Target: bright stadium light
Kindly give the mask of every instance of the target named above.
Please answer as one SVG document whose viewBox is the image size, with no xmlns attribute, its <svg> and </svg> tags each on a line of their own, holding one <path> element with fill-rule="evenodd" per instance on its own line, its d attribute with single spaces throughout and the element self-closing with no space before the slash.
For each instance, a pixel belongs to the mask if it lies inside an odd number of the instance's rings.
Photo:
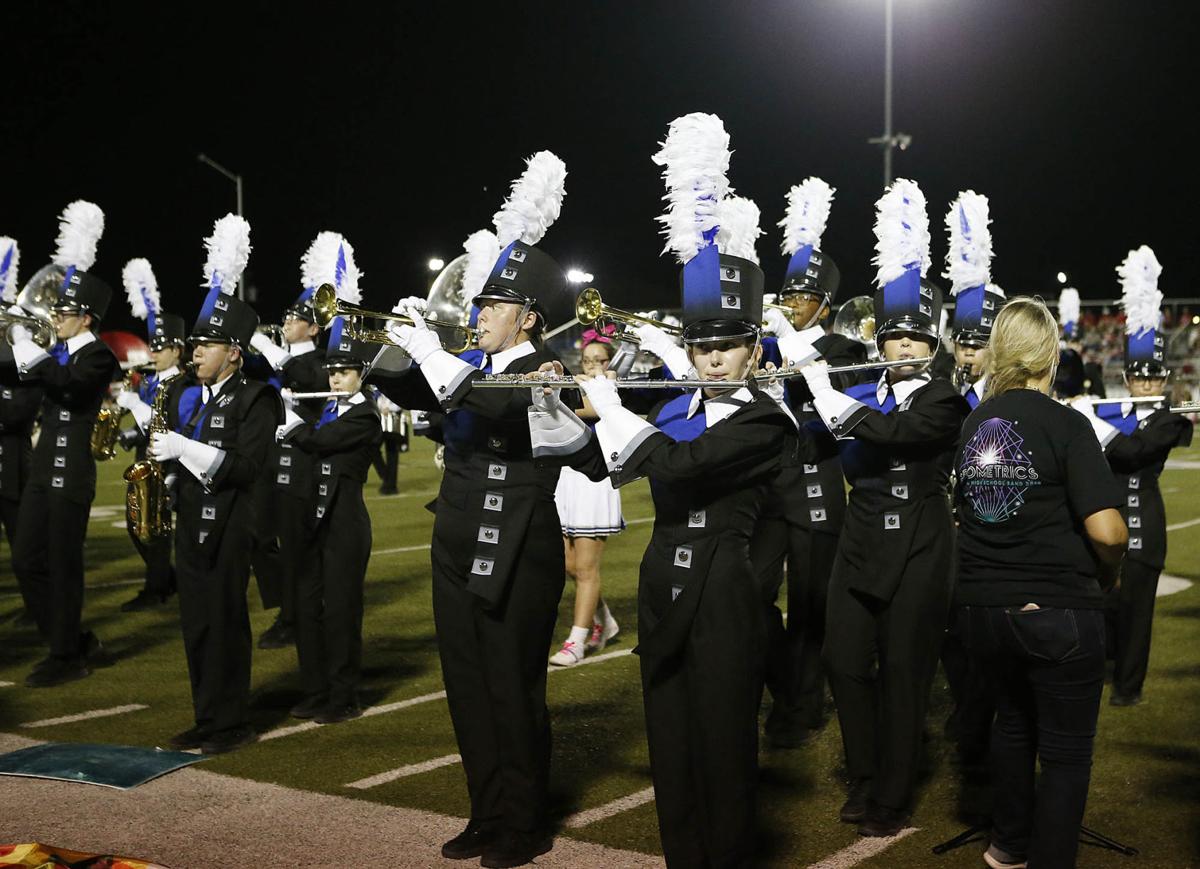
<svg viewBox="0 0 1200 869">
<path fill-rule="evenodd" d="M 1060 284 L 1065 285 L 1068 279 L 1065 272 L 1059 271 L 1057 274 L 1057 280 Z"/>
<path fill-rule="evenodd" d="M 568 270 L 567 277 L 568 281 L 572 283 L 588 283 L 594 281 L 594 276 L 591 274 L 578 269 L 573 268 Z"/>
<path fill-rule="evenodd" d="M 433 257 L 428 262 L 428 267 L 430 271 L 439 271 L 444 268 L 445 263 L 441 258 Z"/>
</svg>

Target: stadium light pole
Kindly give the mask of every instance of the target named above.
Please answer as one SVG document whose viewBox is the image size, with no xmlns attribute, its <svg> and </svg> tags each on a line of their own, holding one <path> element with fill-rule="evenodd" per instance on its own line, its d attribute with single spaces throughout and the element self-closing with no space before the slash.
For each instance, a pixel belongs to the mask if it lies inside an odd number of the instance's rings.
<svg viewBox="0 0 1200 869">
<path fill-rule="evenodd" d="M 884 187 L 889 186 L 892 180 L 892 154 L 894 147 L 905 151 L 912 141 L 911 134 L 893 132 L 893 8 L 894 0 L 885 0 L 885 38 L 884 129 L 882 136 L 869 139 L 869 143 L 880 145 L 883 150 L 884 176 Z"/>
<path fill-rule="evenodd" d="M 197 157 L 198 161 L 208 166 L 234 182 L 236 190 L 236 212 L 239 216 L 243 216 L 243 180 L 242 176 L 229 170 L 203 153 L 199 153 Z M 237 296 L 240 300 L 244 300 L 244 278 L 239 278 L 237 290 Z"/>
</svg>

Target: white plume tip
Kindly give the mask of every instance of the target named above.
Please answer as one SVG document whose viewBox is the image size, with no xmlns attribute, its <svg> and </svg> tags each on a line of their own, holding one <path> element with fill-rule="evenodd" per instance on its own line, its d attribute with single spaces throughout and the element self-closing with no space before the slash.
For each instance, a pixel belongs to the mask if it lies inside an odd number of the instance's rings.
<svg viewBox="0 0 1200 869">
<path fill-rule="evenodd" d="M 1158 281 L 1163 268 L 1150 247 L 1143 245 L 1137 249 L 1130 251 L 1126 258 L 1116 270 L 1122 287 L 1121 305 L 1126 315 L 1126 333 L 1134 336 L 1149 329 L 1157 329 L 1160 325 L 1163 294 L 1158 288 Z"/>
<path fill-rule="evenodd" d="M 815 177 L 809 177 L 788 191 L 785 215 L 778 225 L 783 230 L 782 253 L 789 257 L 806 244 L 820 250 L 820 242 L 828 221 L 835 189 L 822 179 Z"/>
<path fill-rule="evenodd" d="M 127 262 L 122 271 L 122 279 L 131 311 L 136 318 L 146 320 L 152 306 L 155 314 L 161 311 L 161 304 L 157 281 L 149 261 L 144 258 L 135 258 Z"/>
<path fill-rule="evenodd" d="M 358 283 L 362 275 L 355 262 L 353 246 L 340 233 L 329 231 L 321 231 L 301 259 L 301 277 L 302 287 L 314 289 L 325 283 L 336 286 L 338 298 L 352 304 L 359 304 L 362 294 Z"/>
<path fill-rule="evenodd" d="M 763 233 L 760 227 L 760 211 L 757 205 L 750 199 L 738 196 L 731 196 L 721 202 L 718 209 L 719 230 L 717 236 L 717 243 L 721 253 L 746 259 L 758 264 L 759 260 L 755 247 L 757 238 Z"/>
<path fill-rule="evenodd" d="M 923 278 L 930 264 L 930 242 L 929 223 L 924 195 L 916 183 L 907 179 L 897 179 L 876 203 L 877 217 L 874 229 L 877 240 L 873 262 L 877 267 L 877 286 L 882 287 L 915 267 Z"/>
<path fill-rule="evenodd" d="M 709 243 L 705 236 L 719 226 L 718 207 L 730 191 L 727 175 L 730 161 L 729 137 L 720 118 L 712 114 L 692 113 L 676 119 L 670 124 L 666 139 L 652 159 L 658 165 L 662 166 L 666 192 L 667 211 L 658 218 L 666 241 L 664 252 L 671 251 L 680 263 L 686 263 Z"/>
<path fill-rule="evenodd" d="M 949 238 L 946 266 L 943 276 L 951 281 L 951 294 L 956 295 L 963 290 L 982 285 L 987 285 L 990 280 L 990 266 L 993 253 L 990 229 L 989 204 L 986 197 L 973 191 L 963 191 L 947 212 L 945 220 Z"/>
<path fill-rule="evenodd" d="M 513 182 L 509 196 L 493 219 L 501 249 L 514 241 L 519 240 L 527 244 L 536 244 L 559 216 L 565 191 L 566 166 L 564 162 L 550 151 L 540 151 L 527 160 L 527 168 L 517 180 Z"/>
<path fill-rule="evenodd" d="M 213 235 L 204 240 L 208 255 L 204 270 L 207 289 L 219 282 L 222 294 L 235 295 L 237 284 L 246 268 L 251 250 L 250 239 L 250 226 L 243 217 L 230 213 L 215 221 Z"/>
<path fill-rule="evenodd" d="M 60 216 L 59 232 L 56 242 L 56 250 L 52 258 L 53 262 L 64 269 L 74 268 L 81 271 L 89 271 L 95 263 L 98 242 L 103 233 L 105 221 L 103 212 L 96 204 L 83 200 L 77 200 L 66 207 Z"/>
</svg>

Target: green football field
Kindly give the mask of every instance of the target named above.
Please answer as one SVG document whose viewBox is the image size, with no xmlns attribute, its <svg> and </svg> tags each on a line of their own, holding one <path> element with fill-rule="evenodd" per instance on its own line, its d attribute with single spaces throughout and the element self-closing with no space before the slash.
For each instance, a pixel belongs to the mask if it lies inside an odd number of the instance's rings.
<svg viewBox="0 0 1200 869">
<path fill-rule="evenodd" d="M 378 497 L 374 477 L 367 490 L 376 541 L 367 580 L 363 696 L 369 715 L 335 726 L 298 725 L 286 712 L 300 697 L 293 650 L 254 651 L 252 716 L 264 740 L 235 753 L 204 761 L 204 769 L 300 789 L 465 817 L 468 811 L 464 781 L 442 691 L 430 606 L 428 549 L 433 517 L 425 508 L 439 485 L 430 444 L 418 438 L 401 462 L 401 496 Z M 100 636 L 112 662 L 82 682 L 38 691 L 20 686 L 31 665 L 43 655 L 34 630 L 15 621 L 20 604 L 5 548 L 0 559 L 0 731 L 44 740 L 156 745 L 192 722 L 186 672 L 175 603 L 148 612 L 125 614 L 118 609 L 140 584 L 141 564 L 124 533 L 122 458 L 101 468 L 87 548 L 88 580 L 84 622 Z M 1133 708 L 1102 707 L 1086 824 L 1142 850 L 1138 859 L 1084 847 L 1080 866 L 1200 867 L 1200 590 L 1193 586 L 1159 599 L 1146 703 Z M 611 542 L 604 560 L 604 594 L 622 628 L 619 638 L 586 665 L 552 673 L 548 681 L 554 733 L 553 807 L 563 835 L 620 848 L 659 853 L 644 737 L 635 645 L 636 567 L 650 532 L 652 511 L 646 486 L 641 482 L 622 491 L 628 530 Z M 858 841 L 853 828 L 835 819 L 843 796 L 836 718 L 819 737 L 799 750 L 763 753 L 760 813 L 766 861 L 775 866 L 816 864 Z M 965 795 L 942 726 L 949 709 L 948 693 L 939 674 L 928 719 L 928 771 L 912 821 L 917 830 L 866 859 L 846 857 L 836 864 L 879 867 L 980 866 L 977 845 L 935 859 L 928 848 L 962 828 L 958 810 Z M 1190 466 L 1166 471 L 1163 486 L 1171 530 L 1167 575 L 1200 581 L 1200 447 L 1172 456 Z M 31 729 L 28 724 L 80 713 L 127 708 L 123 712 Z M 256 638 L 271 622 L 274 613 L 263 611 L 251 583 L 251 614 Z M 568 583 L 554 639 L 561 642 L 570 619 L 572 588 Z"/>
</svg>

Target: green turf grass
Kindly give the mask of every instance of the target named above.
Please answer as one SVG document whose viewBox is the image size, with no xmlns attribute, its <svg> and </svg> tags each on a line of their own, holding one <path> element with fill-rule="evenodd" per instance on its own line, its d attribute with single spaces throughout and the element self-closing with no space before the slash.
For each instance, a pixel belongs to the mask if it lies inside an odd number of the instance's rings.
<svg viewBox="0 0 1200 869">
<path fill-rule="evenodd" d="M 35 691 L 19 686 L 30 666 L 44 654 L 33 629 L 13 622 L 20 604 L 5 549 L 0 555 L 0 678 L 18 685 L 0 689 L 0 729 L 41 739 L 156 745 L 192 722 L 176 603 L 143 613 L 121 613 L 118 606 L 137 592 L 143 568 L 123 530 L 121 471 L 127 462 L 119 460 L 102 466 L 87 552 L 89 572 L 84 624 L 97 632 L 115 661 L 79 683 Z M 1159 600 L 1146 704 L 1123 710 L 1102 706 L 1092 787 L 1085 824 L 1141 848 L 1140 866 L 1200 866 L 1200 719 L 1195 710 L 1200 687 L 1200 591 L 1195 588 Z M 444 699 L 284 737 L 203 762 L 206 769 L 315 791 L 466 816 L 467 804 L 461 765 L 447 766 L 363 791 L 344 787 L 351 781 L 457 752 Z M 428 545 L 433 516 L 423 508 L 439 485 L 429 443 L 417 438 L 401 463 L 401 497 L 380 498 L 373 478 L 366 491 L 373 520 L 375 550 L 367 577 L 363 700 L 370 705 L 391 703 L 442 690 L 429 599 L 429 555 L 426 549 L 385 554 L 378 550 Z M 649 785 L 636 656 L 620 656 L 595 664 L 553 673 L 547 683 L 556 737 L 551 797 L 558 819 L 633 794 Z M 842 752 L 835 717 L 811 744 L 789 752 L 764 752 L 760 810 L 767 864 L 802 867 L 857 841 L 853 828 L 835 820 L 844 793 L 839 778 Z M 928 772 L 913 821 L 922 830 L 859 865 L 877 867 L 980 866 L 979 845 L 933 859 L 928 847 L 958 831 L 959 784 L 949 745 L 940 737 L 950 698 L 939 675 L 929 717 Z M 606 652 L 628 649 L 636 643 L 636 569 L 652 526 L 642 522 L 612 540 L 604 556 L 604 595 L 623 629 Z M 254 651 L 252 716 L 260 731 L 295 724 L 286 711 L 301 695 L 292 650 Z M 653 802 L 563 834 L 603 844 L 652 852 L 659 851 Z M 1200 470 L 1168 470 L 1162 479 L 1170 523 L 1200 517 Z M 1199 524 L 1171 534 L 1167 573 L 1200 582 Z M 146 703 L 150 708 L 129 714 L 31 730 L 19 726 L 24 722 L 133 703 Z M 621 491 L 627 520 L 652 516 L 647 486 L 640 482 Z M 1129 859 L 1086 847 L 1080 866 L 1124 866 Z M 553 639 L 558 643 L 570 627 L 573 586 L 568 582 Z M 263 612 L 251 581 L 251 615 L 256 638 L 273 621 L 274 612 Z M 1175 453 L 1174 458 L 1200 462 L 1199 448 Z"/>
</svg>

